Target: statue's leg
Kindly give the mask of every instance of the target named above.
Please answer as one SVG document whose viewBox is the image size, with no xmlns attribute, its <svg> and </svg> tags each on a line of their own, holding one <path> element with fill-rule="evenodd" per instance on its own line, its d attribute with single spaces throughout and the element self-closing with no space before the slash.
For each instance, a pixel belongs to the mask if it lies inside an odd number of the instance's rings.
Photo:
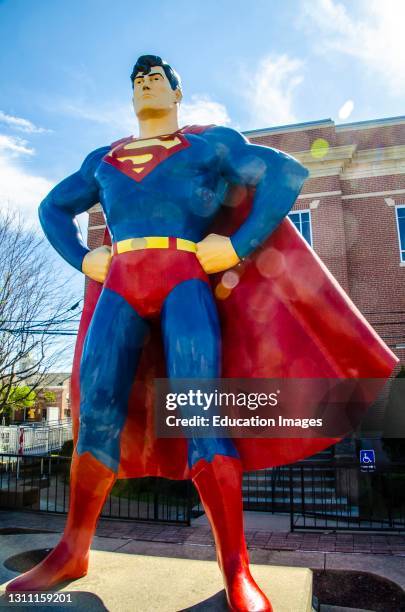
<svg viewBox="0 0 405 612">
<path fill-rule="evenodd" d="M 147 324 L 122 297 L 108 289 L 103 289 L 85 340 L 80 370 L 80 389 L 81 395 L 79 440 L 73 455 L 71 469 L 69 510 L 66 525 L 61 541 L 40 564 L 7 585 L 7 591 L 30 591 L 48 589 L 65 580 L 77 578 L 87 573 L 89 551 L 99 515 L 106 499 L 115 481 L 119 463 L 120 435 L 126 419 L 128 399 L 147 328 Z"/>
<path fill-rule="evenodd" d="M 218 562 L 222 571 L 230 610 L 241 612 L 271 612 L 271 605 L 250 574 L 248 556 L 243 526 L 242 479 L 242 467 L 237 451 L 231 439 L 219 438 L 196 438 L 188 439 L 188 459 L 193 481 L 198 491 L 215 538 Z M 166 299 L 162 315 L 162 325 L 168 374 L 172 379 L 181 378 L 218 378 L 220 374 L 220 331 L 215 303 L 209 285 L 196 279 L 179 284 Z"/>
</svg>

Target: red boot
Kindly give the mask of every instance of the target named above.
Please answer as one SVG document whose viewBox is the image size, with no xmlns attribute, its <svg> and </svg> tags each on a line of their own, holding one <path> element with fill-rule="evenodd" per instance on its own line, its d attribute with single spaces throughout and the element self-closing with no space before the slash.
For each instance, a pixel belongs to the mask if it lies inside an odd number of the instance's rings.
<svg viewBox="0 0 405 612">
<path fill-rule="evenodd" d="M 62 581 L 79 578 L 87 574 L 89 551 L 99 515 L 106 499 L 116 479 L 116 474 L 106 467 L 89 453 L 86 452 L 79 456 L 74 452 L 71 469 L 69 513 L 62 539 L 43 561 L 29 571 L 10 582 L 6 587 L 6 592 L 48 590 Z"/>
<path fill-rule="evenodd" d="M 242 475 L 240 460 L 230 457 L 216 454 L 211 463 L 201 459 L 192 469 L 192 479 L 198 491 L 213 532 L 216 545 L 218 563 L 223 574 L 229 608 L 234 612 L 272 612 L 271 604 L 252 577 L 249 570 L 249 563 L 243 528 L 243 508 L 241 491 Z"/>
</svg>

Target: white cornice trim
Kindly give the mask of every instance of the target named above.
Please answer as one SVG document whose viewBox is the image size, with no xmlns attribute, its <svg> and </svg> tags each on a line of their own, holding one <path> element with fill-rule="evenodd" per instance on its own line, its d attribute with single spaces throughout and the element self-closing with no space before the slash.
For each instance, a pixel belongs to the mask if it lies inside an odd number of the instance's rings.
<svg viewBox="0 0 405 612">
<path fill-rule="evenodd" d="M 405 144 L 403 145 L 399 145 L 383 147 L 371 149 L 367 149 L 357 150 L 356 155 L 356 160 L 363 161 L 380 161 L 389 159 L 394 160 L 400 159 L 405 160 Z"/>
<path fill-rule="evenodd" d="M 298 196 L 298 199 L 308 199 L 326 197 L 340 195 L 343 193 L 339 190 L 335 191 L 317 192 L 314 193 L 304 194 Z"/>
<path fill-rule="evenodd" d="M 348 168 L 341 174 L 340 179 L 343 180 L 353 180 L 365 178 L 373 178 L 381 176 L 396 176 L 405 174 L 405 163 L 400 162 L 394 166 L 386 164 L 374 164 L 368 167 L 366 165 L 359 168 Z"/>
<path fill-rule="evenodd" d="M 400 189 L 398 190 L 391 190 L 376 192 L 365 192 L 357 194 L 342 195 L 342 200 L 356 199 L 359 198 L 376 197 L 394 195 L 405 194 L 405 189 Z"/>
<path fill-rule="evenodd" d="M 345 145 L 337 147 L 331 147 L 326 155 L 323 159 L 319 160 L 314 159 L 310 150 L 295 152 L 294 155 L 310 172 L 310 178 L 315 178 L 339 175 L 341 180 L 349 180 L 379 176 L 399 175 L 405 173 L 405 145 L 397 145 L 395 146 L 361 150 L 357 150 L 357 145 Z"/>
<path fill-rule="evenodd" d="M 100 225 L 97 225 L 88 227 L 88 231 L 103 229 L 107 226 L 104 224 Z"/>
<path fill-rule="evenodd" d="M 326 155 L 321 159 L 315 159 L 310 149 L 308 150 L 298 152 L 294 152 L 294 156 L 310 171 L 310 178 L 315 178 L 328 176 L 339 175 L 344 171 L 344 169 L 351 161 L 356 152 L 357 144 L 351 144 L 334 147 L 330 147 Z"/>
<path fill-rule="evenodd" d="M 329 147 L 327 154 L 321 159 L 315 159 L 311 151 L 311 150 L 300 151 L 293 154 L 299 161 L 305 165 L 310 163 L 317 164 L 321 164 L 326 161 L 343 160 L 348 160 L 352 158 L 356 150 L 357 146 L 356 144 L 351 144 L 349 145 L 345 145 L 333 147 Z"/>
<path fill-rule="evenodd" d="M 371 149 L 358 150 L 350 163 L 344 170 L 341 176 L 341 180 L 346 180 L 358 178 L 364 178 L 376 176 L 391 175 L 395 175 L 405 173 L 405 145 L 398 145 L 394 146 Z"/>
</svg>

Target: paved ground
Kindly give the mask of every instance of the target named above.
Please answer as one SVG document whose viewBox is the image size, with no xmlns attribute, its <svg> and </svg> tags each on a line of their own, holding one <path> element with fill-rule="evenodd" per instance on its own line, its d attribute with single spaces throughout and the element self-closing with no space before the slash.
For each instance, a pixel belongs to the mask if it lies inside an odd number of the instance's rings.
<svg viewBox="0 0 405 612">
<path fill-rule="evenodd" d="M 215 561 L 168 556 L 169 545 L 165 543 L 166 555 L 136 554 L 131 552 L 99 550 L 100 541 L 96 541 L 96 549 L 92 550 L 88 575 L 81 579 L 66 583 L 57 589 L 62 593 L 67 590 L 71 595 L 73 604 L 65 605 L 68 612 L 99 612 L 107 610 L 114 612 L 173 612 L 177 611 L 202 612 L 226 612 L 227 610 L 221 575 Z M 312 573 L 306 568 L 271 566 L 267 564 L 252 564 L 251 569 L 254 576 L 271 600 L 275 612 L 311 612 L 312 590 Z M 3 567 L 4 560 L 27 549 L 54 546 L 60 534 L 17 535 L 1 536 L 0 559 L 0 609 L 10 609 L 8 598 L 3 591 L 4 583 L 16 575 Z M 53 607 L 43 606 L 40 612 L 61 612 L 58 605 Z M 112 538 L 97 538 L 101 540 L 112 542 Z"/>
<path fill-rule="evenodd" d="M 405 557 L 405 535 L 399 534 L 339 533 L 293 532 L 287 531 L 285 517 L 272 517 L 267 515 L 267 526 L 263 518 L 263 513 L 246 513 L 246 537 L 249 548 L 277 551 L 300 551 L 354 553 L 394 555 L 400 557 Z M 98 536 L 110 538 L 118 538 L 122 540 L 185 544 L 214 545 L 210 529 L 204 517 L 194 522 L 192 526 L 172 525 L 101 519 L 97 531 Z M 0 511 L 0 529 L 17 528 L 59 532 L 63 530 L 65 516 L 36 513 Z M 276 525 L 276 529 L 272 529 L 272 525 Z"/>
</svg>

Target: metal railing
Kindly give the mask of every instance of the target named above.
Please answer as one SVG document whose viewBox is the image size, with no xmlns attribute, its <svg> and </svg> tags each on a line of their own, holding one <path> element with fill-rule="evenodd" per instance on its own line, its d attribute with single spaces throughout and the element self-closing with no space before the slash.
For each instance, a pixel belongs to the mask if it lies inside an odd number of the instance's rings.
<svg viewBox="0 0 405 612">
<path fill-rule="evenodd" d="M 362 471 L 358 463 L 335 464 L 321 467 L 317 464 L 306 463 L 289 467 L 290 499 L 290 522 L 291 530 L 356 530 L 379 531 L 405 531 L 405 463 L 395 463 L 370 471 Z"/>
<path fill-rule="evenodd" d="M 30 454 L 42 455 L 56 450 L 60 450 L 65 442 L 72 439 L 72 422 L 70 418 L 65 420 L 47 424 L 39 423 L 3 426 L 0 426 L 0 453 L 15 454 L 23 455 Z"/>
<path fill-rule="evenodd" d="M 245 510 L 258 511 L 272 513 L 289 512 L 290 487 L 289 472 L 287 468 L 277 467 L 248 473 L 244 474 L 242 488 L 243 501 Z"/>
<path fill-rule="evenodd" d="M 243 485 L 244 507 L 248 509 L 290 514 L 291 530 L 329 530 L 405 531 L 405 463 L 395 463 L 375 471 L 362 472 L 358 464 L 306 463 L 260 471 L 246 476 Z M 66 513 L 69 506 L 69 483 L 71 458 L 54 455 L 34 455 L 0 454 L 0 509 L 15 509 L 60 513 Z M 150 521 L 190 524 L 190 520 L 203 512 L 197 493 L 190 481 L 176 481 L 159 478 L 142 478 L 117 481 L 103 508 L 102 516 L 129 520 Z"/>
<path fill-rule="evenodd" d="M 29 510 L 63 514 L 68 511 L 69 503 L 70 458 L 56 455 L 40 456 L 34 455 L 0 454 L 0 509 Z M 129 520 L 150 521 L 190 524 L 191 508 L 194 493 L 190 481 L 172 481 L 159 478 L 142 478 L 117 481 L 105 503 L 101 516 L 111 518 L 117 518 Z"/>
</svg>

